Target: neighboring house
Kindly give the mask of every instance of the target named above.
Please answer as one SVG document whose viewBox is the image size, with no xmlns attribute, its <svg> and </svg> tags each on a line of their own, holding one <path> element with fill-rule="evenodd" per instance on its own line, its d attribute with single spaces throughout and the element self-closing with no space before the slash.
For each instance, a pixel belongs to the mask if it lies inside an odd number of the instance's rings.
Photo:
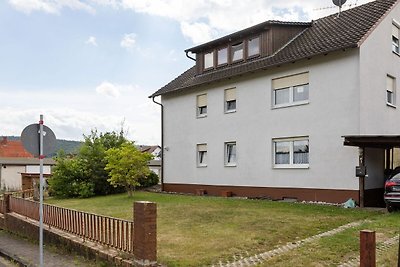
<svg viewBox="0 0 400 267">
<path fill-rule="evenodd" d="M 154 160 L 160 160 L 161 158 L 161 147 L 157 145 L 150 146 L 146 145 L 138 145 L 137 148 L 142 152 L 146 152 L 152 154 L 154 156 Z"/>
<path fill-rule="evenodd" d="M 157 145 L 150 146 L 146 145 L 139 145 L 138 148 L 141 152 L 146 152 L 151 154 L 154 156 L 153 160 L 149 161 L 148 165 L 149 169 L 155 173 L 160 177 L 161 177 L 162 170 L 161 165 L 161 147 Z"/>
<path fill-rule="evenodd" d="M 162 179 L 164 190 L 168 191 L 193 193 L 201 188 L 211 195 L 219 195 L 225 190 L 239 196 L 268 196 L 274 199 L 291 198 L 316 201 L 343 202 L 350 198 L 360 201 L 361 193 L 365 193 L 365 201 L 370 205 L 381 201 L 384 182 L 384 168 L 391 168 L 391 151 L 400 145 L 400 93 L 400 47 L 399 43 L 400 27 L 400 6 L 396 0 L 378 0 L 312 22 L 292 22 L 268 21 L 204 44 L 185 50 L 195 55 L 195 65 L 149 97 L 161 96 L 163 111 L 162 121 L 164 170 Z M 359 150 L 357 146 L 365 149 L 362 163 L 367 165 L 367 176 L 364 190 L 355 176 L 355 166 L 359 165 Z"/>
<path fill-rule="evenodd" d="M 34 180 L 39 178 L 40 170 L 39 159 L 33 157 L 33 155 L 26 151 L 23 147 L 21 141 L 10 141 L 4 136 L 0 142 L 0 181 L 1 189 L 12 191 L 31 188 Z M 44 166 L 43 171 L 45 178 L 51 175 L 51 166 L 55 164 L 54 160 L 46 158 L 44 161 Z"/>
</svg>

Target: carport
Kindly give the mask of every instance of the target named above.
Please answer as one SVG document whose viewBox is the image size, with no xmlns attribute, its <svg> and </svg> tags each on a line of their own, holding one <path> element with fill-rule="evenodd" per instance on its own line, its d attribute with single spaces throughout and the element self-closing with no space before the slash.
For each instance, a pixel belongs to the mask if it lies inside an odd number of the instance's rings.
<svg viewBox="0 0 400 267">
<path fill-rule="evenodd" d="M 360 207 L 369 206 L 384 206 L 383 198 L 384 186 L 385 181 L 390 173 L 396 166 L 394 166 L 394 148 L 400 148 L 400 135 L 349 135 L 347 136 L 343 136 L 344 140 L 344 146 L 353 146 L 359 148 L 359 164 L 355 169 L 355 174 L 359 179 L 359 203 Z M 366 181 L 370 182 L 369 172 L 373 172 L 377 173 L 377 171 L 382 174 L 378 180 L 372 181 L 376 188 L 366 188 Z M 382 154 L 380 156 L 367 160 L 366 155 L 369 149 Z M 376 160 L 376 158 L 381 158 L 383 161 Z M 381 166 L 381 172 L 380 170 L 380 166 L 381 162 L 384 166 Z"/>
</svg>

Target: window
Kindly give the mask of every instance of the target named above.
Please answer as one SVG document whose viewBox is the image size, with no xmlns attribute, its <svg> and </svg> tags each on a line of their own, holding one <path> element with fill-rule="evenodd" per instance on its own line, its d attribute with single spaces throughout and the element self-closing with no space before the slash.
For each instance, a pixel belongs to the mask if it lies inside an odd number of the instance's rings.
<svg viewBox="0 0 400 267">
<path fill-rule="evenodd" d="M 214 52 L 212 52 L 204 54 L 204 69 L 206 69 L 213 68 L 214 66 Z"/>
<path fill-rule="evenodd" d="M 254 37 L 256 38 L 249 39 L 248 42 L 248 57 L 250 57 L 255 56 L 260 54 L 260 38 L 258 37 Z"/>
<path fill-rule="evenodd" d="M 399 30 L 400 32 L 399 26 L 398 26 L 394 24 L 392 26 L 392 51 L 398 54 L 400 53 L 399 44 Z"/>
<path fill-rule="evenodd" d="M 274 158 L 274 168 L 289 168 L 293 167 L 298 168 L 307 168 L 309 165 L 309 142 L 308 137 L 304 137 L 300 138 L 278 139 L 273 140 Z"/>
<path fill-rule="evenodd" d="M 197 95 L 197 117 L 203 117 L 207 116 L 207 94 Z"/>
<path fill-rule="evenodd" d="M 308 73 L 299 74 L 272 80 L 273 98 L 273 107 L 280 107 L 293 105 L 304 104 L 309 102 L 309 77 Z"/>
<path fill-rule="evenodd" d="M 236 110 L 236 89 L 234 88 L 230 89 L 226 89 L 225 92 L 225 111 L 226 113 L 235 112 Z"/>
<path fill-rule="evenodd" d="M 386 101 L 388 105 L 395 105 L 395 95 L 396 79 L 388 75 L 387 77 L 386 94 Z"/>
<path fill-rule="evenodd" d="M 236 148 L 236 142 L 228 142 L 226 143 L 225 144 L 225 166 L 236 166 L 237 159 Z"/>
<path fill-rule="evenodd" d="M 243 58 L 243 42 L 241 42 L 234 45 L 232 45 L 231 50 L 231 54 L 232 62 L 240 60 L 244 59 Z"/>
<path fill-rule="evenodd" d="M 197 166 L 200 167 L 206 167 L 207 165 L 207 144 L 198 144 L 197 147 Z"/>
<path fill-rule="evenodd" d="M 218 65 L 220 65 L 227 64 L 228 62 L 228 50 L 226 46 L 225 48 L 223 48 L 219 50 L 218 51 Z"/>
</svg>

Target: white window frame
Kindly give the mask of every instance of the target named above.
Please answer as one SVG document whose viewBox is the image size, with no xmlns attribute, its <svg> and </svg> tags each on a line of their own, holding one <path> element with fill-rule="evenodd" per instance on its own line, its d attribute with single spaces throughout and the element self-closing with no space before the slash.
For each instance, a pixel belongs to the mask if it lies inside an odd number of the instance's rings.
<svg viewBox="0 0 400 267">
<path fill-rule="evenodd" d="M 310 94 L 309 73 L 307 72 L 303 72 L 305 73 L 300 73 L 283 77 L 276 78 L 272 79 L 272 85 L 274 80 L 276 80 L 288 78 L 292 76 L 303 75 L 307 75 L 306 78 L 307 76 L 308 83 L 299 83 L 284 87 L 280 87 L 274 88 L 273 84 L 271 87 L 272 89 L 272 107 L 273 109 L 278 108 L 294 106 L 309 104 L 310 102 Z M 296 87 L 300 87 L 301 86 L 307 86 L 308 88 L 308 99 L 299 101 L 294 101 L 294 91 Z M 289 102 L 280 104 L 276 104 L 276 91 L 281 90 L 283 89 L 289 89 Z"/>
<path fill-rule="evenodd" d="M 280 138 L 276 138 L 272 139 L 272 152 L 273 168 L 276 169 L 286 169 L 290 168 L 295 169 L 308 169 L 310 164 L 310 141 L 308 136 L 304 136 L 300 137 Z M 296 141 L 308 141 L 308 163 L 306 164 L 295 164 L 293 163 L 294 153 L 294 142 Z M 276 161 L 276 146 L 275 144 L 279 142 L 289 142 L 290 144 L 289 157 L 289 164 L 277 164 Z"/>
<path fill-rule="evenodd" d="M 225 89 L 224 92 L 224 112 L 227 113 L 232 113 L 236 112 L 237 108 L 237 101 L 236 92 L 236 88 L 228 88 L 230 89 Z M 227 95 L 227 93 L 229 90 L 233 90 L 235 95 L 234 100 L 228 100 Z M 229 101 L 234 101 L 235 103 L 235 108 L 233 109 L 229 109 L 228 111 L 228 102 L 231 102 Z"/>
<path fill-rule="evenodd" d="M 241 41 L 231 45 L 231 63 L 237 62 L 241 61 L 245 59 L 244 49 L 245 47 L 245 42 L 243 41 Z M 234 60 L 235 52 L 238 52 L 241 51 L 241 57 Z M 239 49 L 235 50 L 236 47 L 238 47 L 241 46 L 241 49 Z"/>
<path fill-rule="evenodd" d="M 232 141 L 228 142 L 225 142 L 224 145 L 224 163 L 226 167 L 236 167 L 237 165 L 237 149 L 237 145 L 236 141 Z M 229 153 L 228 147 L 232 145 L 236 146 L 235 147 L 235 161 L 233 162 L 228 162 L 229 158 L 228 152 Z"/>
<path fill-rule="evenodd" d="M 392 52 L 398 55 L 400 55 L 400 23 L 396 22 L 398 21 L 393 20 L 392 25 Z M 394 41 L 397 40 L 397 42 Z"/>
<path fill-rule="evenodd" d="M 197 118 L 202 118 L 207 117 L 208 111 L 208 101 L 207 97 L 208 97 L 207 93 L 205 93 L 196 96 L 196 114 Z M 206 105 L 200 105 L 199 102 L 199 98 L 203 97 L 201 96 L 205 96 L 206 101 Z M 205 113 L 201 113 L 202 108 L 206 107 L 206 111 Z"/>
<path fill-rule="evenodd" d="M 197 160 L 197 167 L 207 167 L 207 155 L 208 150 L 206 142 L 201 144 L 197 144 L 196 149 L 197 157 L 196 162 Z M 203 159 L 202 160 L 202 161 L 199 160 Z M 205 146 L 205 150 L 204 148 Z M 202 155 L 203 153 L 203 157 Z"/>
<path fill-rule="evenodd" d="M 248 39 L 247 42 L 247 58 L 251 58 L 259 56 L 261 53 L 261 40 L 260 36 L 255 36 L 253 37 Z M 257 43 L 258 45 L 258 52 L 254 54 L 251 54 L 250 56 L 250 42 L 256 40 L 254 39 L 258 39 Z"/>
<path fill-rule="evenodd" d="M 223 47 L 217 50 L 217 66 L 223 66 L 228 64 L 229 62 L 229 51 L 228 47 Z M 225 50 L 226 56 L 226 61 L 221 63 L 220 61 L 221 57 L 221 54 L 223 50 Z"/>
<path fill-rule="evenodd" d="M 386 103 L 387 105 L 392 107 L 396 107 L 396 78 L 390 75 L 387 75 L 386 88 Z M 392 98 L 392 102 L 389 101 L 388 96 L 389 93 L 391 93 Z M 388 79 L 391 79 L 391 82 L 392 88 L 389 88 L 389 84 Z"/>
<path fill-rule="evenodd" d="M 211 52 L 204 53 L 204 70 L 213 69 L 215 66 L 215 62 L 214 51 L 209 51 Z M 206 66 L 207 58 L 210 57 L 211 61 L 211 66 Z"/>
</svg>

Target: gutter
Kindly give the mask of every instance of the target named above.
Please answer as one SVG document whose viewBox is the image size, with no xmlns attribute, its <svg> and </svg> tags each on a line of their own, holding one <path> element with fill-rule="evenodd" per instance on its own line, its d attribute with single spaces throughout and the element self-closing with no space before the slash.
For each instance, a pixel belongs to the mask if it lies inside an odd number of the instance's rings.
<svg viewBox="0 0 400 267">
<path fill-rule="evenodd" d="M 155 101 L 155 97 L 157 96 L 152 96 L 152 100 L 153 102 L 161 107 L 161 175 L 160 179 L 161 185 L 161 191 L 164 191 L 164 114 L 163 116 L 164 110 L 164 106 L 160 103 Z"/>
<path fill-rule="evenodd" d="M 189 56 L 188 52 L 189 54 L 189 50 L 186 50 L 185 53 L 186 53 L 186 57 L 190 59 L 191 59 L 196 62 L 196 59 L 190 56 Z"/>
</svg>

